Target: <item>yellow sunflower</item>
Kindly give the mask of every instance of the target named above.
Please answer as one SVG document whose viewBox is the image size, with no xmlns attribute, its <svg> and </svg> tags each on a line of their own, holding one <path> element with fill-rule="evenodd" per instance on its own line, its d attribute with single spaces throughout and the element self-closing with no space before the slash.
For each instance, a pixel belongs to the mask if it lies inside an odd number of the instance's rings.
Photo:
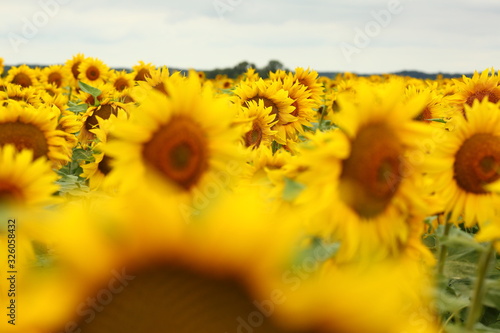
<svg viewBox="0 0 500 333">
<path fill-rule="evenodd" d="M 273 136 L 276 134 L 276 131 L 271 130 L 272 126 L 276 124 L 277 122 L 271 114 L 271 107 L 265 107 L 263 100 L 249 101 L 246 106 L 242 106 L 240 117 L 242 121 L 249 120 L 250 122 L 249 130 L 243 136 L 245 146 L 253 149 L 257 148 L 261 145 L 268 146 L 271 144 Z"/>
<path fill-rule="evenodd" d="M 266 108 L 271 107 L 270 115 L 274 116 L 274 120 L 279 121 L 275 126 L 297 121 L 297 117 L 292 115 L 295 108 L 292 104 L 294 103 L 294 100 L 290 98 L 287 91 L 283 89 L 283 84 L 279 81 L 266 81 L 260 79 L 256 82 L 251 82 L 243 81 L 234 89 L 235 103 L 242 106 L 246 104 L 250 101 L 257 101 L 262 100 Z M 286 135 L 286 131 L 280 131 L 274 138 L 279 144 L 286 144 Z"/>
<path fill-rule="evenodd" d="M 135 84 L 133 77 L 134 77 L 133 73 L 128 73 L 127 71 L 123 70 L 121 71 L 111 70 L 109 81 L 117 91 L 123 91 L 123 90 L 128 88 L 132 88 Z"/>
<path fill-rule="evenodd" d="M 167 82 L 167 89 L 170 93 L 168 97 L 154 90 L 137 93 L 139 106 L 131 111 L 130 120 L 117 122 L 111 133 L 113 140 L 109 141 L 105 151 L 113 160 L 113 169 L 109 176 L 118 185 L 122 186 L 124 191 L 129 191 L 140 186 L 146 186 L 153 193 L 167 192 L 189 197 L 213 190 L 214 185 L 225 187 L 237 176 L 236 171 L 243 159 L 242 148 L 239 142 L 242 135 L 242 128 L 233 124 L 237 108 L 231 104 L 227 97 L 214 97 L 212 89 L 202 88 L 198 78 L 191 74 L 189 77 L 174 84 Z"/>
<path fill-rule="evenodd" d="M 497 195 L 486 187 L 499 179 L 500 155 L 500 110 L 498 106 L 485 100 L 473 102 L 472 107 L 465 105 L 465 115 L 467 120 L 461 117 L 456 119 L 454 129 L 447 134 L 444 141 L 438 145 L 428 161 L 427 172 L 434 182 L 434 190 L 441 195 L 445 205 L 445 212 L 450 214 L 451 221 L 458 222 L 459 217 L 463 218 L 465 225 L 469 227 L 479 223 L 483 223 L 494 217 L 496 207 L 495 202 Z"/>
<path fill-rule="evenodd" d="M 8 104 L 13 101 L 21 105 L 30 105 L 36 107 L 40 106 L 43 103 L 42 98 L 43 95 L 39 88 L 33 87 L 28 87 L 24 88 L 19 85 L 7 83 L 4 90 L 0 90 L 0 100 L 4 106 Z"/>
<path fill-rule="evenodd" d="M 489 102 L 496 103 L 500 100 L 500 89 L 499 85 L 500 79 L 498 73 L 495 73 L 493 69 L 486 69 L 480 74 L 476 70 L 471 79 L 463 75 L 462 81 L 454 80 L 457 87 L 457 93 L 452 97 L 452 102 L 456 103 L 459 110 L 465 113 L 464 109 L 465 105 L 471 106 L 475 100 L 481 101 L 487 97 Z"/>
<path fill-rule="evenodd" d="M 106 83 L 110 73 L 110 69 L 102 60 L 95 58 L 90 57 L 83 60 L 78 67 L 79 74 L 78 75 L 78 80 L 93 86 L 104 83 Z"/>
<path fill-rule="evenodd" d="M 152 88 L 168 96 L 169 92 L 166 89 L 166 82 L 169 80 L 175 80 L 180 78 L 180 72 L 176 72 L 171 75 L 169 69 L 166 67 L 162 67 L 155 69 L 151 69 L 148 76 L 146 76 L 144 80 L 138 82 L 139 86 L 147 90 L 148 89 Z"/>
<path fill-rule="evenodd" d="M 59 189 L 55 183 L 57 176 L 51 167 L 45 156 L 34 159 L 32 150 L 26 149 L 19 151 L 13 144 L 4 144 L 0 149 L 0 205 L 19 205 L 27 207 L 46 205 L 54 202 L 53 194 Z"/>
<path fill-rule="evenodd" d="M 71 73 L 67 73 L 66 68 L 62 65 L 52 65 L 42 69 L 41 72 L 40 82 L 45 83 L 52 84 L 59 88 L 65 87 L 68 85 Z"/>
<path fill-rule="evenodd" d="M 338 255 L 340 261 L 358 258 L 362 259 L 399 255 L 403 244 L 409 242 L 411 229 L 409 216 L 413 215 L 423 218 L 429 213 L 421 177 L 423 162 L 427 152 L 420 144 L 430 133 L 430 127 L 411 120 L 422 108 L 425 100 L 418 98 L 408 101 L 404 100 L 404 86 L 396 84 L 385 84 L 376 89 L 368 85 L 359 87 L 357 103 L 347 100 L 339 100 L 340 112 L 336 114 L 335 122 L 341 129 L 309 136 L 310 140 L 301 150 L 300 158 L 296 162 L 302 170 L 293 180 L 303 188 L 294 201 L 302 205 L 316 217 L 311 217 L 310 227 L 312 231 L 332 240 L 338 240 L 342 242 Z"/>
<path fill-rule="evenodd" d="M 10 68 L 5 79 L 6 82 L 18 85 L 24 88 L 26 87 L 35 86 L 38 82 L 37 76 L 36 74 L 36 70 L 24 64 L 20 66 L 15 66 Z"/>
<path fill-rule="evenodd" d="M 316 104 L 315 107 L 319 107 L 322 103 L 324 91 L 323 90 L 323 86 L 318 81 L 318 74 L 316 71 L 309 69 L 304 69 L 300 67 L 296 67 L 294 75 L 294 78 L 303 85 L 306 86 L 311 98 L 315 101 Z"/>
<path fill-rule="evenodd" d="M 56 129 L 58 124 L 57 119 L 54 115 L 58 113 L 48 107 L 36 108 L 29 106 L 23 107 L 17 103 L 9 103 L 6 107 L 0 106 L 0 147 L 10 143 L 15 146 L 17 150 L 27 149 L 32 150 L 34 159 L 45 156 L 52 162 L 54 167 L 59 167 L 69 161 L 70 150 L 64 137 L 64 133 Z"/>
<path fill-rule="evenodd" d="M 126 117 L 127 112 L 123 103 L 111 100 L 106 100 L 95 106 L 90 106 L 83 114 L 80 119 L 82 124 L 81 130 L 78 136 L 79 141 L 83 145 L 85 145 L 94 138 L 95 138 L 95 134 L 91 130 L 100 126 L 98 120 L 100 118 L 104 120 L 110 119 L 112 116 L 119 117 Z"/>
<path fill-rule="evenodd" d="M 69 80 L 71 83 L 72 87 L 77 88 L 78 88 L 78 82 L 80 73 L 79 68 L 80 64 L 87 58 L 84 54 L 80 53 L 76 54 L 72 58 L 67 60 L 64 65 L 65 71 L 70 74 Z"/>
<path fill-rule="evenodd" d="M 4 69 L 4 60 L 1 56 L 0 58 L 0 77 L 3 73 Z"/>
<path fill-rule="evenodd" d="M 143 61 L 139 61 L 138 65 L 133 66 L 132 69 L 133 79 L 136 81 L 144 81 L 147 79 L 146 78 L 150 76 L 150 72 L 156 68 L 152 63 L 146 63 Z"/>
</svg>

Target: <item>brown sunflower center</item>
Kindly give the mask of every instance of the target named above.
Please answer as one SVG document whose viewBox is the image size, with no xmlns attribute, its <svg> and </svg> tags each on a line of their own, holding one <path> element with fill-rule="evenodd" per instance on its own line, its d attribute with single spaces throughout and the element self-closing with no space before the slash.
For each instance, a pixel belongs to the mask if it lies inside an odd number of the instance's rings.
<svg viewBox="0 0 500 333">
<path fill-rule="evenodd" d="M 148 69 L 146 68 L 141 68 L 137 73 L 134 78 L 135 81 L 146 81 L 146 77 L 151 75 Z"/>
<path fill-rule="evenodd" d="M 0 180 L 0 204 L 4 203 L 8 203 L 14 201 L 23 201 L 24 196 L 22 190 L 18 187 L 14 185 L 9 182 L 6 182 L 2 180 Z"/>
<path fill-rule="evenodd" d="M 43 132 L 35 125 L 17 122 L 0 123 L 0 146 L 4 146 L 6 144 L 13 144 L 17 150 L 28 149 L 32 150 L 34 159 L 38 158 L 42 156 L 46 156 L 49 151 L 47 141 Z"/>
<path fill-rule="evenodd" d="M 62 77 L 61 73 L 57 72 L 53 72 L 48 75 L 48 79 L 47 79 L 49 83 L 55 84 L 57 87 L 61 87 L 62 83 L 62 81 L 63 77 Z"/>
<path fill-rule="evenodd" d="M 455 155 L 454 170 L 454 177 L 460 188 L 467 192 L 478 194 L 482 194 L 489 193 L 482 186 L 493 182 L 499 178 L 500 160 L 500 137 L 485 133 L 480 133 L 474 135 L 466 140 L 464 142 Z"/>
<path fill-rule="evenodd" d="M 86 76 L 89 80 L 94 81 L 100 78 L 100 73 L 99 69 L 95 66 L 89 66 L 87 70 L 86 71 Z"/>
<path fill-rule="evenodd" d="M 272 315 L 278 305 L 273 302 L 283 302 L 283 295 L 264 300 L 253 300 L 238 281 L 218 279 L 182 268 L 168 267 L 161 267 L 138 272 L 116 271 L 102 287 L 87 297 L 79 306 L 81 315 L 77 319 L 80 323 L 74 323 L 75 330 L 84 333 L 117 332 L 161 332 L 192 333 L 201 332 L 208 333 L 241 332 L 266 333 L 291 332 L 277 326 L 272 320 Z"/>
<path fill-rule="evenodd" d="M 98 126 L 98 122 L 97 117 L 99 117 L 105 120 L 110 118 L 112 114 L 116 116 L 118 112 L 117 107 L 116 107 L 111 104 L 102 104 L 93 112 L 91 116 L 89 116 L 85 122 L 85 127 L 87 131 L 94 128 Z"/>
<path fill-rule="evenodd" d="M 78 79 L 79 73 L 80 75 L 80 70 L 79 72 L 78 68 L 81 63 L 82 62 L 76 62 L 72 65 L 71 70 L 72 74 L 75 79 Z"/>
<path fill-rule="evenodd" d="M 110 161 L 111 163 L 112 158 L 107 155 L 104 155 L 102 160 L 99 162 L 98 166 L 98 170 L 104 174 L 105 175 L 109 174 L 109 171 L 110 173 L 112 169 L 111 165 Z"/>
<path fill-rule="evenodd" d="M 262 100 L 265 108 L 271 107 L 272 108 L 270 114 L 270 115 L 274 115 L 273 121 L 277 120 L 279 116 L 279 109 L 277 105 L 271 100 L 265 97 L 256 96 L 254 97 L 249 99 L 248 101 L 254 101 L 258 103 L 260 99 L 261 100 Z"/>
<path fill-rule="evenodd" d="M 401 143 L 391 130 L 385 124 L 371 124 L 362 128 L 352 142 L 351 153 L 349 157 L 343 161 L 340 187 L 343 199 L 359 216 L 366 219 L 375 217 L 384 211 L 397 191 L 401 178 L 400 172 L 402 147 Z"/>
<path fill-rule="evenodd" d="M 127 88 L 129 87 L 129 83 L 126 79 L 122 78 L 118 78 L 114 83 L 114 86 L 117 91 L 122 91 Z"/>
<path fill-rule="evenodd" d="M 433 118 L 431 111 L 428 105 L 427 105 L 421 113 L 414 118 L 414 119 L 418 121 L 422 121 L 428 123 L 430 123 L 432 118 Z"/>
<path fill-rule="evenodd" d="M 12 83 L 15 84 L 19 85 L 23 87 L 28 87 L 32 85 L 33 83 L 30 77 L 25 73 L 21 73 L 23 72 L 16 74 L 12 80 Z"/>
<path fill-rule="evenodd" d="M 154 89 L 160 92 L 166 96 L 170 96 L 169 95 L 167 91 L 164 83 L 163 82 L 159 82 L 159 83 L 153 86 Z"/>
<path fill-rule="evenodd" d="M 244 138 L 246 147 L 255 146 L 253 147 L 258 148 L 262 140 L 263 135 L 261 127 L 257 124 L 253 123 L 252 129 L 245 134 Z"/>
<path fill-rule="evenodd" d="M 477 100 L 482 101 L 486 96 L 490 102 L 496 103 L 500 100 L 500 96 L 495 91 L 491 90 L 479 90 L 481 91 L 477 91 L 472 94 L 467 98 L 466 103 L 471 107 L 474 101 L 475 100 Z"/>
<path fill-rule="evenodd" d="M 208 167 L 208 149 L 202 128 L 188 117 L 178 116 L 170 119 L 168 123 L 159 128 L 148 142 L 144 144 L 143 153 L 143 158 L 158 171 L 169 179 L 185 189 L 188 190 L 197 184 L 204 172 Z"/>
</svg>

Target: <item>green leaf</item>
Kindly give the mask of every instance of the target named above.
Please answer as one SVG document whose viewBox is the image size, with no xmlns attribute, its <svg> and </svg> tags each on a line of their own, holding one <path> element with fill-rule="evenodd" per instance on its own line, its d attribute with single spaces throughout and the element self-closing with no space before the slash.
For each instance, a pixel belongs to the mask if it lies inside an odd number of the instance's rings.
<svg viewBox="0 0 500 333">
<path fill-rule="evenodd" d="M 302 184 L 288 178 L 285 178 L 285 186 L 283 192 L 283 200 L 288 201 L 293 201 L 301 192 L 305 187 L 306 186 Z"/>
<path fill-rule="evenodd" d="M 75 113 L 79 113 L 86 112 L 88 108 L 88 104 L 84 104 L 86 103 L 82 104 L 78 104 L 73 106 L 71 106 L 66 109 Z"/>
<path fill-rule="evenodd" d="M 72 156 L 74 161 L 92 161 L 94 158 L 92 154 L 92 151 L 79 148 L 77 148 L 73 150 L 73 156 Z"/>
<path fill-rule="evenodd" d="M 97 88 L 91 86 L 83 82 L 79 81 L 79 86 L 81 90 L 91 95 L 95 98 L 97 99 L 97 97 L 103 92 Z"/>
<path fill-rule="evenodd" d="M 442 123 L 446 123 L 447 122 L 443 119 L 439 118 L 434 118 L 430 119 L 426 119 L 424 120 L 431 121 Z"/>
</svg>

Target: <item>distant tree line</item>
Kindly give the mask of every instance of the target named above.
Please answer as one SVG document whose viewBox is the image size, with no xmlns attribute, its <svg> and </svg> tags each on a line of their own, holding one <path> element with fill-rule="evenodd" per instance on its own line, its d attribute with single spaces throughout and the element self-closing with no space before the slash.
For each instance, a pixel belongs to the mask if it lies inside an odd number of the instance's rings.
<svg viewBox="0 0 500 333">
<path fill-rule="evenodd" d="M 243 61 L 239 63 L 233 67 L 221 68 L 223 69 L 218 68 L 211 70 L 204 70 L 206 78 L 212 79 L 219 75 L 225 75 L 230 78 L 236 78 L 240 75 L 245 73 L 249 68 L 254 68 L 260 77 L 267 78 L 270 72 L 274 72 L 278 70 L 284 70 L 288 71 L 280 61 L 276 60 L 270 60 L 266 66 L 259 68 L 254 64 L 247 61 Z"/>
</svg>

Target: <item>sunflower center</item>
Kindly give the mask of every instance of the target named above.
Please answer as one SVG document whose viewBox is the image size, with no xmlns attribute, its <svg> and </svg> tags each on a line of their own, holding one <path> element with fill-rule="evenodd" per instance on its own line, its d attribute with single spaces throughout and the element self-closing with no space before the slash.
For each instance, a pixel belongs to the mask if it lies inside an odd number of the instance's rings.
<svg viewBox="0 0 500 333">
<path fill-rule="evenodd" d="M 93 316 L 80 316 L 77 328 L 84 333 L 117 332 L 164 332 L 187 333 L 202 332 L 206 333 L 237 332 L 271 333 L 292 332 L 278 327 L 269 319 L 271 306 L 276 306 L 272 300 L 253 301 L 238 281 L 213 278 L 184 268 L 168 267 L 158 267 L 158 268 L 129 273 L 126 269 L 103 283 L 103 287 L 85 299 L 93 301 L 82 303 L 86 312 Z"/>
<path fill-rule="evenodd" d="M 168 123 L 159 128 L 153 135 L 151 139 L 144 145 L 143 152 L 144 159 L 163 175 L 184 189 L 188 190 L 197 184 L 204 172 L 208 167 L 208 148 L 204 137 L 202 128 L 188 117 L 178 116 L 170 119 Z"/>
<path fill-rule="evenodd" d="M 23 201 L 23 193 L 21 189 L 14 185 L 8 182 L 0 181 L 0 204 L 3 203 L 8 203 L 14 201 L 19 201 L 19 202 Z"/>
<path fill-rule="evenodd" d="M 76 62 L 72 65 L 71 70 L 72 74 L 75 79 L 78 79 L 78 77 L 80 73 L 78 69 L 78 68 L 81 63 L 82 62 Z"/>
<path fill-rule="evenodd" d="M 259 147 L 263 137 L 262 130 L 258 124 L 254 123 L 253 124 L 252 129 L 245 134 L 244 138 L 246 147 L 254 146 L 255 148 Z"/>
<path fill-rule="evenodd" d="M 104 174 L 105 175 L 107 175 L 112 170 L 111 163 L 112 158 L 107 155 L 104 155 L 102 160 L 99 162 L 98 166 L 98 170 Z"/>
<path fill-rule="evenodd" d="M 127 80 L 122 78 L 119 78 L 115 81 L 114 86 L 117 91 L 122 91 L 130 86 Z"/>
<path fill-rule="evenodd" d="M 100 73 L 99 69 L 95 66 L 89 66 L 89 67 L 86 72 L 86 76 L 89 80 L 93 81 L 99 79 L 100 75 Z"/>
<path fill-rule="evenodd" d="M 414 120 L 421 121 L 428 123 L 430 123 L 432 118 L 432 114 L 429 108 L 429 106 L 426 106 L 422 112 L 414 118 Z"/>
<path fill-rule="evenodd" d="M 49 151 L 47 141 L 43 132 L 39 128 L 32 124 L 28 124 L 19 122 L 10 122 L 6 123 L 0 123 L 0 146 L 4 146 L 6 144 L 13 144 L 17 150 L 28 149 L 33 150 L 33 158 L 36 159 L 42 156 L 46 156 Z"/>
<path fill-rule="evenodd" d="M 167 91 L 164 83 L 163 82 L 159 82 L 159 83 L 153 86 L 154 89 L 160 92 L 166 96 L 170 96 L 169 95 Z"/>
<path fill-rule="evenodd" d="M 88 131 L 98 126 L 98 122 L 97 117 L 99 117 L 105 120 L 110 118 L 111 115 L 117 115 L 118 112 L 117 109 L 110 104 L 102 104 L 93 112 L 91 116 L 89 116 L 85 122 L 85 127 L 87 131 Z"/>
<path fill-rule="evenodd" d="M 141 68 L 137 73 L 135 77 L 134 78 L 135 81 L 146 81 L 146 76 L 150 76 L 150 74 L 149 70 L 145 68 Z"/>
<path fill-rule="evenodd" d="M 278 119 L 279 109 L 277 105 L 271 100 L 265 97 L 256 96 L 252 98 L 247 101 L 254 101 L 258 103 L 260 99 L 261 100 L 262 100 L 265 108 L 271 107 L 272 108 L 270 114 L 270 115 L 274 115 L 273 121 L 277 120 Z"/>
<path fill-rule="evenodd" d="M 28 87 L 32 85 L 32 81 L 30 77 L 25 73 L 19 73 L 15 75 L 12 81 L 13 84 L 17 84 L 23 87 Z"/>
<path fill-rule="evenodd" d="M 482 90 L 475 92 L 467 98 L 466 103 L 471 107 L 475 99 L 476 100 L 482 101 L 485 97 L 488 97 L 488 101 L 495 103 L 496 103 L 500 100 L 500 96 L 496 95 L 494 91 L 488 90 Z"/>
<path fill-rule="evenodd" d="M 500 160 L 500 137 L 485 133 L 480 133 L 474 135 L 465 141 L 455 155 L 454 170 L 454 177 L 458 185 L 464 190 L 471 193 L 480 194 L 489 193 L 482 186 L 493 182 L 499 178 Z"/>
<path fill-rule="evenodd" d="M 55 84 L 58 87 L 60 87 L 62 83 L 62 76 L 60 73 L 54 72 L 52 73 L 50 73 L 48 77 L 48 82 L 51 83 Z"/>
<path fill-rule="evenodd" d="M 360 216 L 367 219 L 376 217 L 386 209 L 397 190 L 401 180 L 400 172 L 402 145 L 392 131 L 383 124 L 373 124 L 362 127 L 352 143 L 351 155 L 343 161 L 340 188 L 343 200 Z"/>
</svg>

